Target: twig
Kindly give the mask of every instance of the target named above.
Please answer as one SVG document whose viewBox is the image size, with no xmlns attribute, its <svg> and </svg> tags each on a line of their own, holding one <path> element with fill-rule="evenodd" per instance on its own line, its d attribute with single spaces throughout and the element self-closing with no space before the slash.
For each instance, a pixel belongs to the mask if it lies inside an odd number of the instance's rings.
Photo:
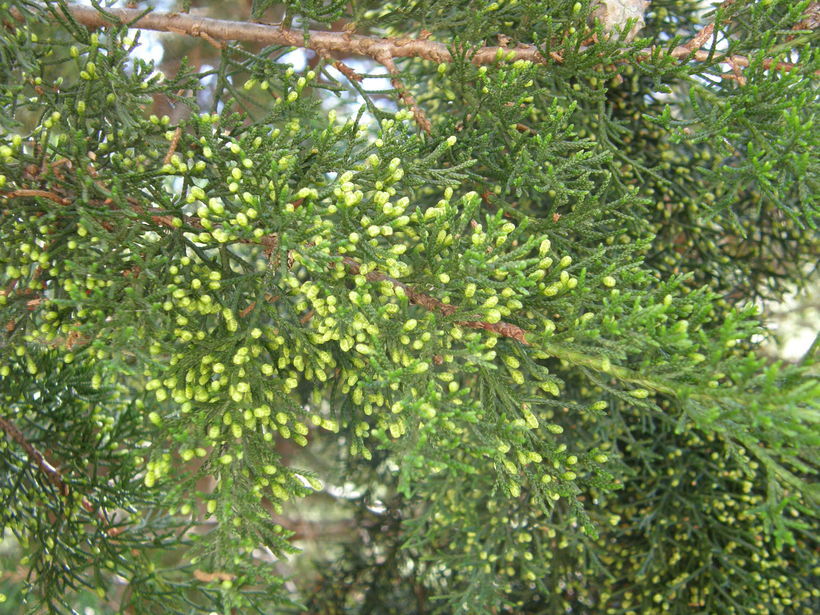
<svg viewBox="0 0 820 615">
<path fill-rule="evenodd" d="M 714 23 L 710 23 L 705 27 L 687 43 L 679 46 L 692 52 L 693 52 L 701 48 L 712 35 L 714 30 Z"/>
<path fill-rule="evenodd" d="M 376 59 L 386 67 L 391 76 L 391 83 L 398 93 L 399 98 L 403 104 L 409 108 L 413 114 L 415 121 L 425 133 L 430 134 L 432 127 L 430 122 L 427 118 L 423 111 L 417 104 L 415 99 L 400 79 L 400 73 L 392 58 L 388 56 L 384 56 Z"/>
<path fill-rule="evenodd" d="M 253 301 L 239 312 L 239 316 L 242 318 L 246 317 L 255 307 L 257 302 Z"/>
<path fill-rule="evenodd" d="M 23 449 L 30 460 L 64 498 L 70 494 L 70 489 L 61 472 L 47 461 L 42 453 L 32 444 L 28 440 L 16 425 L 7 419 L 0 417 L 0 428 L 10 439 L 18 444 Z M 81 506 L 89 513 L 95 513 L 104 526 L 110 525 L 104 509 L 95 507 L 84 495 L 81 499 Z M 115 537 L 124 531 L 125 527 L 112 527 L 107 530 L 107 534 L 111 537 Z"/>
<path fill-rule="evenodd" d="M 446 304 L 435 298 L 415 290 L 408 285 L 381 272 L 371 271 L 365 275 L 367 280 L 373 282 L 387 281 L 395 287 L 401 288 L 411 302 L 430 311 L 439 311 L 445 315 L 451 315 L 459 309 L 457 305 Z M 459 321 L 455 323 L 462 327 L 487 330 L 516 340 L 524 345 L 530 345 L 526 338 L 526 331 L 518 326 L 505 322 L 491 323 L 483 321 Z M 361 265 L 354 258 L 344 257 L 342 261 L 349 271 L 355 275 L 360 272 Z"/>
<path fill-rule="evenodd" d="M 352 81 L 360 82 L 363 80 L 363 76 L 358 73 L 353 69 L 348 66 L 341 61 L 335 60 L 332 65 L 347 78 Z"/>
<path fill-rule="evenodd" d="M 217 571 L 211 573 L 205 572 L 199 569 L 195 569 L 192 574 L 196 580 L 203 582 L 226 581 L 230 581 L 236 578 L 235 574 Z"/>
<path fill-rule="evenodd" d="M 733 55 L 729 56 L 713 56 L 712 59 L 719 63 L 726 64 L 743 68 L 747 67 L 752 63 L 746 56 L 738 55 Z M 769 69 L 774 68 L 778 70 L 790 71 L 797 68 L 798 64 L 783 62 L 776 62 L 771 59 L 765 59 L 762 63 L 764 69 Z M 710 58 L 710 52 L 700 50 L 691 55 L 692 59 L 701 62 L 708 62 Z M 691 52 L 687 50 L 683 50 L 679 47 L 673 50 L 670 55 L 678 59 L 684 59 L 688 57 Z M 813 71 L 819 75 L 820 71 Z"/>
<path fill-rule="evenodd" d="M 363 76 L 358 73 L 353 69 L 340 60 L 338 60 L 331 55 L 328 51 L 321 49 L 317 50 L 316 59 L 320 58 L 326 61 L 339 71 L 348 79 L 351 81 L 361 82 L 363 80 Z"/>
<path fill-rule="evenodd" d="M 0 416 L 0 427 L 12 441 L 16 442 L 26 453 L 29 458 L 39 471 L 43 473 L 60 494 L 65 497 L 69 495 L 69 487 L 58 470 L 48 462 L 40 451 L 35 446 L 30 443 L 16 425 L 4 418 Z"/>
<path fill-rule="evenodd" d="M 701 62 L 709 61 L 711 53 L 700 49 L 709 39 L 713 35 L 716 22 L 711 22 L 699 31 L 689 42 L 679 46 L 672 50 L 670 55 L 678 59 L 687 59 L 691 58 Z M 736 55 L 728 56 L 718 55 L 711 58 L 721 63 L 728 64 L 733 71 L 733 75 L 727 75 L 726 78 L 734 79 L 744 84 L 746 79 L 739 75 L 741 68 L 750 65 L 748 57 Z M 794 64 L 781 62 L 774 64 L 773 60 L 769 59 L 763 62 L 764 68 L 769 69 L 774 65 L 779 70 L 791 70 L 797 66 Z M 736 0 L 724 0 L 717 10 L 725 8 L 733 4 Z"/>
<path fill-rule="evenodd" d="M 0 196 L 10 199 L 20 197 L 39 197 L 48 199 L 60 205 L 68 205 L 71 201 L 68 199 L 63 198 L 52 192 L 46 190 L 32 189 L 19 189 L 8 192 L 0 192 Z"/>
<path fill-rule="evenodd" d="M 713 35 L 716 22 L 711 22 L 703 28 L 688 42 L 675 48 L 670 55 L 678 59 L 686 59 L 690 57 L 700 62 L 709 61 L 711 53 L 700 49 Z M 732 71 L 731 75 L 723 75 L 724 78 L 736 80 L 741 85 L 745 85 L 746 80 L 741 71 L 743 67 L 749 66 L 750 61 L 746 56 L 734 55 L 729 56 L 719 55 L 712 58 L 720 63 L 728 64 Z M 775 63 L 772 59 L 763 60 L 763 68 L 770 69 L 773 65 L 776 69 L 789 71 L 795 68 L 796 64 L 781 62 Z M 820 3 L 816 3 L 807 9 L 805 21 L 795 25 L 792 29 L 802 29 L 797 26 L 813 27 L 817 25 L 811 21 L 812 9 L 816 11 Z M 732 4 L 735 0 L 725 0 L 719 8 L 724 8 Z"/>
<path fill-rule="evenodd" d="M 168 164 L 170 161 L 178 145 L 181 135 L 181 126 L 177 126 L 171 140 L 171 143 L 167 152 L 163 160 L 163 164 Z"/>
<path fill-rule="evenodd" d="M 729 65 L 732 69 L 735 80 L 743 87 L 746 83 L 746 79 L 743 75 L 740 67 L 731 59 L 729 61 Z"/>
</svg>

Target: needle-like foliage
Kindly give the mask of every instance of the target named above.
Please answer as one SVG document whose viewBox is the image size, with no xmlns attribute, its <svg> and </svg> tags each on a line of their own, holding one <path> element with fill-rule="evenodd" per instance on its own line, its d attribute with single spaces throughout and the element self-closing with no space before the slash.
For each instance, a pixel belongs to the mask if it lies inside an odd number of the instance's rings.
<svg viewBox="0 0 820 615">
<path fill-rule="evenodd" d="M 159 613 L 554 614 L 800 614 L 817 612 L 818 398 L 816 346 L 798 363 L 781 362 L 764 353 L 765 321 L 758 304 L 810 286 L 817 257 L 817 2 L 728 0 L 710 7 L 694 0 L 416 1 L 96 2 L 0 1 L 0 525 L 1 613 Z M 631 11 L 618 23 L 600 16 L 623 5 Z"/>
</svg>

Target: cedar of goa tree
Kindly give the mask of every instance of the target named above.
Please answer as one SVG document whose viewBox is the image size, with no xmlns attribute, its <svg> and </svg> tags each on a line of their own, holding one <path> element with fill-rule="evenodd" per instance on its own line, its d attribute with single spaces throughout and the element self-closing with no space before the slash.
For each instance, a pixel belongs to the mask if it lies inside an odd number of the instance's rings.
<svg viewBox="0 0 820 615">
<path fill-rule="evenodd" d="M 11 613 L 71 613 L 90 605 L 100 613 L 387 613 L 760 614 L 816 612 L 818 385 L 815 353 L 794 364 L 775 361 L 759 348 L 766 331 L 756 303 L 807 286 L 816 257 L 818 2 L 730 0 L 708 7 L 696 0 L 301 1 L 76 3 L 60 0 L 3 0 L 0 11 L 0 526 L 5 534 L 0 611 Z M 161 66 L 146 61 L 140 39 L 165 51 Z"/>
</svg>

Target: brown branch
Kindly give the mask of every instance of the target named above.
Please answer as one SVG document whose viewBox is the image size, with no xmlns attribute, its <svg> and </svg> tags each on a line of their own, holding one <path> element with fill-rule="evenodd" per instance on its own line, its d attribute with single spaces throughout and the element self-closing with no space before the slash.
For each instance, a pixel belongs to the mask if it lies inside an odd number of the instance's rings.
<svg viewBox="0 0 820 615">
<path fill-rule="evenodd" d="M 34 189 L 19 189 L 8 192 L 0 192 L 0 196 L 8 199 L 20 197 L 39 197 L 48 199 L 60 205 L 68 205 L 71 201 L 68 199 L 63 198 L 52 192 L 44 190 Z"/>
<path fill-rule="evenodd" d="M 203 582 L 226 581 L 230 581 L 236 578 L 235 574 L 218 571 L 210 573 L 198 569 L 194 569 L 193 575 L 196 580 Z"/>
<path fill-rule="evenodd" d="M 409 108 L 413 114 L 415 121 L 425 133 L 430 134 L 432 127 L 430 122 L 427 118 L 423 111 L 417 104 L 414 98 L 400 78 L 400 72 L 394 63 L 392 57 L 385 56 L 378 59 L 387 69 L 391 76 L 391 83 L 398 93 L 399 98 L 403 104 Z"/>
<path fill-rule="evenodd" d="M 199 37 L 207 36 L 218 41 L 242 41 L 310 49 L 321 55 L 326 55 L 334 52 L 366 56 L 382 63 L 384 59 L 417 57 L 439 63 L 451 63 L 453 58 L 446 44 L 421 38 L 379 38 L 353 34 L 348 32 L 309 31 L 306 38 L 303 32 L 280 26 L 193 16 L 188 14 L 152 12 L 144 16 L 140 10 L 123 8 L 108 8 L 105 16 L 94 8 L 66 3 L 65 8 L 77 22 L 92 28 L 123 24 L 136 28 L 176 33 Z M 471 57 L 471 62 L 476 65 L 491 64 L 497 60 L 499 50 L 509 60 L 526 60 L 539 64 L 562 61 L 561 56 L 551 52 L 550 58 L 544 57 L 534 45 L 519 45 L 513 49 L 500 46 L 487 46 L 477 49 Z M 744 56 L 724 57 L 697 50 L 693 51 L 693 40 L 670 51 L 669 55 L 680 60 L 730 62 L 739 67 L 749 66 L 750 60 Z M 791 70 L 798 65 L 770 60 L 763 67 Z M 636 57 L 640 60 L 651 59 L 655 50 L 649 47 Z"/>
<path fill-rule="evenodd" d="M 46 190 L 25 188 L 6 192 L 0 192 L 0 196 L 7 199 L 36 197 L 45 198 L 62 206 L 66 206 L 72 203 L 72 199 L 59 196 L 54 192 Z M 159 225 L 174 228 L 173 217 L 169 216 L 151 215 L 152 221 Z M 136 199 L 129 199 L 134 213 L 143 214 L 146 212 L 137 204 Z M 186 217 L 185 222 L 197 228 L 201 229 L 201 225 L 196 221 Z M 111 207 L 114 201 L 110 198 L 103 201 L 103 204 Z M 172 143 L 172 148 L 175 148 L 176 143 Z M 92 172 L 94 168 L 89 165 Z M 104 228 L 107 223 L 103 223 Z M 171 149 L 170 154 L 174 152 Z"/>
<path fill-rule="evenodd" d="M 740 66 L 736 64 L 733 60 L 730 59 L 729 64 L 733 72 L 734 79 L 743 87 L 746 83 L 746 79 L 743 75 Z"/>
<path fill-rule="evenodd" d="M 39 450 L 32 444 L 28 440 L 16 425 L 7 419 L 0 417 L 0 428 L 10 439 L 18 444 L 23 449 L 30 460 L 64 498 L 70 494 L 70 489 L 61 472 L 51 464 Z M 81 499 L 81 506 L 89 513 L 96 513 L 97 518 L 101 521 L 103 525 L 108 526 L 109 522 L 103 509 L 97 509 L 84 495 Z M 124 531 L 125 527 L 113 527 L 108 529 L 107 534 L 113 538 Z"/>
<path fill-rule="evenodd" d="M 388 281 L 394 286 L 402 288 L 410 301 L 431 311 L 439 311 L 446 315 L 454 313 L 459 307 L 449 304 L 445 304 L 437 299 L 419 292 L 406 284 L 388 276 L 381 272 L 373 271 L 366 274 L 366 278 L 370 281 Z M 516 340 L 525 345 L 529 345 L 525 337 L 526 332 L 515 325 L 506 322 L 490 323 L 482 321 L 459 321 L 459 325 L 470 328 L 487 330 Z M 275 250 L 278 245 L 278 237 L 274 235 L 266 235 L 259 240 L 239 239 L 239 243 L 258 243 L 264 247 L 266 254 Z M 165 215 L 150 215 L 151 220 L 157 225 L 176 230 L 173 217 Z M 349 257 L 344 257 L 343 262 L 354 275 L 360 271 L 360 264 L 355 260 Z M 18 190 L 17 193 L 41 192 L 51 195 L 56 202 L 63 204 L 71 201 L 45 191 L 25 190 Z M 139 214 L 145 215 L 146 211 L 135 199 L 129 198 L 129 202 L 133 211 Z M 202 228 L 198 220 L 185 215 L 183 222 L 194 228 Z M 312 313 L 305 317 L 303 324 L 312 317 Z M 17 194 L 17 196 L 32 196 L 29 194 Z M 250 311 L 254 306 L 249 306 L 246 310 Z"/>
<path fill-rule="evenodd" d="M 371 271 L 365 275 L 367 280 L 373 282 L 387 281 L 395 287 L 401 288 L 411 302 L 430 311 L 439 311 L 445 315 L 451 315 L 459 309 L 456 305 L 446 304 L 435 298 L 418 291 L 408 285 L 381 272 Z M 508 337 L 516 340 L 524 345 L 530 345 L 526 338 L 526 331 L 516 325 L 505 322 L 491 323 L 483 321 L 457 321 L 456 324 L 467 328 L 482 329 L 496 333 L 504 337 Z M 345 257 L 341 260 L 353 275 L 359 274 L 361 266 L 354 258 Z"/>
<path fill-rule="evenodd" d="M 45 459 L 44 455 L 33 445 L 27 439 L 17 426 L 7 419 L 0 417 L 0 427 L 10 439 L 18 444 L 25 451 L 27 456 L 40 472 L 44 474 L 48 480 L 57 490 L 64 497 L 69 494 L 69 488 L 67 484 L 64 480 L 61 473 Z"/>
<path fill-rule="evenodd" d="M 168 164 L 176 150 L 181 136 L 181 128 L 179 125 L 175 130 L 172 137 L 170 146 L 163 159 L 163 164 Z"/>
<path fill-rule="evenodd" d="M 713 35 L 716 22 L 711 22 L 699 31 L 689 42 L 677 47 L 670 52 L 671 56 L 681 60 L 688 59 L 693 59 L 699 62 L 705 62 L 709 61 L 711 53 L 700 49 L 709 39 Z M 737 80 L 741 85 L 745 84 L 745 79 L 741 73 L 741 69 L 750 65 L 750 61 L 746 56 L 734 55 L 730 56 L 722 55 L 716 55 L 710 58 L 721 63 L 728 64 L 733 74 L 724 76 L 724 78 Z M 794 69 L 797 65 L 791 63 L 781 62 L 775 63 L 772 59 L 767 59 L 762 62 L 765 69 L 771 69 L 773 65 L 776 69 L 789 71 Z M 817 25 L 808 18 L 802 22 L 795 25 L 792 29 L 800 29 L 799 26 L 807 26 L 812 28 Z M 725 8 L 733 4 L 735 0 L 724 0 L 719 8 Z M 810 11 L 817 8 L 820 3 L 816 3 L 807 9 L 806 14 L 811 15 Z M 820 72 L 815 70 L 816 74 Z"/>
<path fill-rule="evenodd" d="M 128 24 L 136 28 L 184 34 L 200 37 L 204 34 L 218 41 L 244 41 L 270 45 L 282 45 L 307 48 L 320 53 L 339 52 L 374 57 L 387 55 L 392 58 L 405 57 L 421 57 L 437 62 L 451 62 L 452 57 L 444 44 L 414 39 L 393 39 L 369 37 L 343 32 L 309 31 L 307 41 L 302 32 L 274 25 L 199 17 L 186 14 L 152 12 L 140 18 L 142 10 L 122 8 L 108 8 L 105 15 L 93 8 L 67 3 L 66 8 L 77 22 L 92 28 L 112 26 L 111 17 L 115 20 L 114 25 Z"/>
<path fill-rule="evenodd" d="M 193 32 L 189 32 L 182 30 L 178 30 L 172 27 L 169 27 L 168 31 L 173 33 L 185 35 L 188 34 L 201 38 L 217 49 L 221 51 L 224 47 L 224 43 L 216 40 L 207 33 L 200 31 Z M 186 12 L 181 14 L 187 14 Z"/>
<path fill-rule="evenodd" d="M 348 66 L 339 60 L 333 60 L 332 66 L 340 72 L 347 78 L 352 81 L 360 82 L 363 80 L 363 76 L 358 73 L 353 69 Z"/>
<path fill-rule="evenodd" d="M 431 311 L 439 311 L 446 315 L 452 314 L 458 310 L 458 306 L 443 303 L 435 298 L 415 290 L 408 285 L 381 272 L 373 271 L 364 276 L 370 281 L 389 281 L 393 286 L 402 288 L 411 302 Z M 492 323 L 481 321 L 460 321 L 456 324 L 469 328 L 481 329 L 497 333 L 502 336 L 514 339 L 525 345 L 530 345 L 526 338 L 526 331 L 515 325 L 504 322 Z M 265 247 L 266 252 L 275 249 L 278 244 L 278 237 L 274 235 L 266 235 L 259 240 L 239 239 L 239 243 L 258 243 Z M 158 225 L 172 229 L 176 229 L 171 216 L 152 215 L 151 220 Z M 344 257 L 343 262 L 354 275 L 359 273 L 360 265 L 357 261 L 349 257 Z M 195 228 L 202 228 L 198 221 L 186 216 L 183 222 Z M 132 204 L 132 208 L 136 213 L 145 214 L 144 209 L 138 205 Z M 241 311 L 243 317 L 255 307 L 255 302 Z M 310 312 L 301 319 L 303 324 L 309 321 L 314 313 Z M 274 300 L 279 297 L 271 299 L 266 295 L 266 300 Z"/>
<path fill-rule="evenodd" d="M 694 52 L 701 48 L 712 35 L 714 30 L 714 23 L 710 23 L 705 27 L 688 42 L 680 47 L 689 50 L 690 52 Z"/>
<path fill-rule="evenodd" d="M 710 58 L 722 64 L 727 64 L 731 67 L 737 67 L 744 68 L 749 66 L 752 62 L 746 56 L 736 55 L 727 56 L 723 55 L 720 56 L 716 55 Z M 677 46 L 670 54 L 673 57 L 680 59 L 686 59 L 691 53 L 691 58 L 699 62 L 709 62 L 711 53 L 701 50 L 697 51 L 693 54 L 688 50 L 684 50 Z M 798 67 L 797 63 L 777 62 L 771 59 L 765 59 L 762 63 L 764 69 L 769 69 L 774 68 L 778 70 L 790 71 Z M 819 75 L 820 71 L 815 71 Z"/>
<path fill-rule="evenodd" d="M 334 57 L 332 54 L 325 50 L 319 49 L 316 54 L 316 57 L 311 60 L 311 68 L 314 68 L 318 59 L 323 59 L 335 68 L 351 81 L 361 82 L 363 80 L 363 76 L 358 73 L 353 69 L 340 60 Z"/>
</svg>

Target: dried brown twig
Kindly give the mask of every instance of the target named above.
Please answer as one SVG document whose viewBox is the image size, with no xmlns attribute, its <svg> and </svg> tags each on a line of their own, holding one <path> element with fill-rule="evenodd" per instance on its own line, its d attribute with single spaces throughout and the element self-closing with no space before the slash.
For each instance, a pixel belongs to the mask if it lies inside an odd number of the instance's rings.
<svg viewBox="0 0 820 615">
<path fill-rule="evenodd" d="M 50 191 L 38 189 L 20 189 L 6 192 L 0 192 L 0 197 L 9 199 L 23 197 L 39 197 L 48 199 L 60 205 L 66 205 L 70 203 L 70 200 L 64 198 Z"/>
</svg>

